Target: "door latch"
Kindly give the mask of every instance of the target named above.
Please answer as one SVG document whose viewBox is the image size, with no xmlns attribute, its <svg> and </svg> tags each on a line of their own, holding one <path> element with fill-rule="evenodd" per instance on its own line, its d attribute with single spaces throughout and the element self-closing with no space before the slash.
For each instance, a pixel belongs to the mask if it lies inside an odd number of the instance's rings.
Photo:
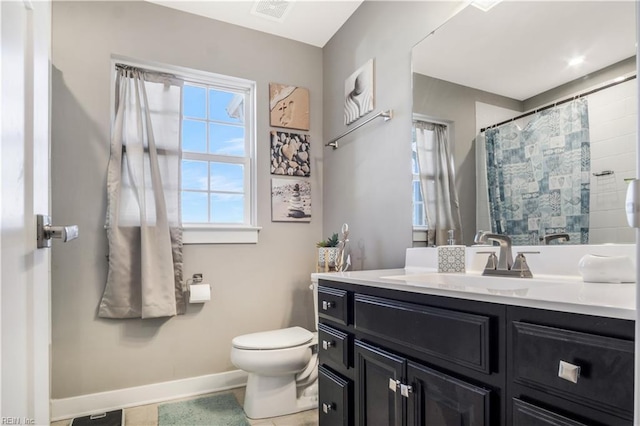
<svg viewBox="0 0 640 426">
<path fill-rule="evenodd" d="M 52 226 L 50 216 L 44 215 L 37 215 L 37 248 L 47 248 L 51 247 L 51 239 L 54 238 L 61 239 L 62 242 L 67 242 L 72 240 L 78 238 L 79 234 L 78 225 L 58 226 Z"/>
</svg>

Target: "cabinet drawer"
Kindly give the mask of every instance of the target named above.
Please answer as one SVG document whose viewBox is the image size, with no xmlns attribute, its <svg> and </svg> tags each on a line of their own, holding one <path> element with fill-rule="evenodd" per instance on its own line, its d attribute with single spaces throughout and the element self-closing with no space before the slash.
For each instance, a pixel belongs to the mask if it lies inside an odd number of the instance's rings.
<svg viewBox="0 0 640 426">
<path fill-rule="evenodd" d="M 515 398 L 512 399 L 513 418 L 513 426 L 586 426 L 584 423 L 578 422 L 553 412 Z"/>
<path fill-rule="evenodd" d="M 513 321 L 512 361 L 513 381 L 534 388 L 540 389 L 550 394 L 628 419 L 633 419 L 634 351 L 634 342 L 620 339 L 521 322 Z M 564 373 L 565 378 L 561 378 L 561 362 Z"/>
<path fill-rule="evenodd" d="M 352 386 L 350 381 L 320 365 L 319 367 L 319 426 L 333 426 L 340 425 L 347 426 L 351 425 L 352 411 L 351 413 Z"/>
<path fill-rule="evenodd" d="M 351 364 L 351 342 L 352 338 L 349 334 L 336 329 L 325 324 L 318 324 L 318 351 L 320 355 L 320 362 L 323 363 L 329 361 L 348 368 Z"/>
<path fill-rule="evenodd" d="M 485 373 L 490 373 L 490 317 L 381 298 L 357 294 L 355 298 L 354 319 L 355 329 L 389 340 L 395 343 L 441 359 Z"/>
<path fill-rule="evenodd" d="M 348 310 L 349 306 L 348 301 L 348 292 L 346 291 L 324 286 L 318 286 L 318 313 L 320 317 L 329 319 L 345 325 L 349 325 L 349 319 Z"/>
</svg>

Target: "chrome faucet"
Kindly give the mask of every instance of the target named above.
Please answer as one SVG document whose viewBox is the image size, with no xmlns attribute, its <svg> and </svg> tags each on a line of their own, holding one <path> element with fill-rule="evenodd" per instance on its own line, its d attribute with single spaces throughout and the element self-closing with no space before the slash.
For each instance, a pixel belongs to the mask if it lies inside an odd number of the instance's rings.
<svg viewBox="0 0 640 426">
<path fill-rule="evenodd" d="M 519 252 L 514 263 L 512 252 L 512 241 L 510 237 L 506 235 L 492 233 L 479 230 L 474 239 L 475 244 L 486 244 L 489 242 L 498 242 L 500 246 L 499 256 L 496 262 L 495 252 L 488 252 L 489 258 L 482 275 L 511 276 L 515 276 L 523 278 L 532 278 L 532 274 L 530 270 L 524 254 L 531 253 L 540 253 L 538 252 Z M 481 253 L 488 253 L 486 252 L 478 252 Z"/>
<path fill-rule="evenodd" d="M 500 247 L 498 261 L 495 269 L 500 270 L 510 270 L 513 264 L 512 246 L 512 242 L 510 237 L 506 235 L 498 234 L 482 231 L 478 231 L 474 239 L 474 243 L 479 244 L 486 244 L 490 241 L 499 243 Z"/>
<path fill-rule="evenodd" d="M 540 241 L 547 245 L 553 240 L 558 239 L 562 241 L 569 241 L 570 237 L 568 233 L 551 233 L 553 234 L 548 234 L 542 237 L 540 237 Z"/>
</svg>

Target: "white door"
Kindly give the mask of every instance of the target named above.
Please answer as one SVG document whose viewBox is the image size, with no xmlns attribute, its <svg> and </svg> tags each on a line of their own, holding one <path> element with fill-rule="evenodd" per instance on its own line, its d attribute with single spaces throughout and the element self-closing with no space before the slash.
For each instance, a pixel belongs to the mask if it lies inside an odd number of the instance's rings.
<svg viewBox="0 0 640 426">
<path fill-rule="evenodd" d="M 36 249 L 36 214 L 49 214 L 49 104 L 51 11 L 49 1 L 20 1 L 0 1 L 0 38 L 1 42 L 0 83 L 1 113 L 0 180 L 0 418 L 3 423 L 49 425 L 50 382 L 50 249 Z"/>
</svg>

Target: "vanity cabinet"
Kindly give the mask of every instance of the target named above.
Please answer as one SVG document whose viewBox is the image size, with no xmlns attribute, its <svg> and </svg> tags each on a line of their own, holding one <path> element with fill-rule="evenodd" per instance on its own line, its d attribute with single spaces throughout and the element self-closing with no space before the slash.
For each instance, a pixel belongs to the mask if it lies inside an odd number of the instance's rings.
<svg viewBox="0 0 640 426">
<path fill-rule="evenodd" d="M 352 401 L 349 414 L 353 425 L 443 425 L 487 426 L 504 424 L 503 394 L 506 377 L 501 349 L 505 344 L 505 307 L 480 302 L 456 301 L 441 297 L 408 293 L 321 280 L 318 290 L 320 363 L 323 370 L 328 371 L 351 385 L 347 399 Z M 320 388 L 320 424 L 332 424 L 327 421 L 335 410 L 324 410 L 325 406 L 338 406 L 335 401 L 325 400 L 321 381 Z"/>
<path fill-rule="evenodd" d="M 320 425 L 478 426 L 483 425 L 630 425 L 633 419 L 634 325 L 632 321 L 462 299 L 320 279 L 318 290 L 320 382 Z"/>
</svg>

